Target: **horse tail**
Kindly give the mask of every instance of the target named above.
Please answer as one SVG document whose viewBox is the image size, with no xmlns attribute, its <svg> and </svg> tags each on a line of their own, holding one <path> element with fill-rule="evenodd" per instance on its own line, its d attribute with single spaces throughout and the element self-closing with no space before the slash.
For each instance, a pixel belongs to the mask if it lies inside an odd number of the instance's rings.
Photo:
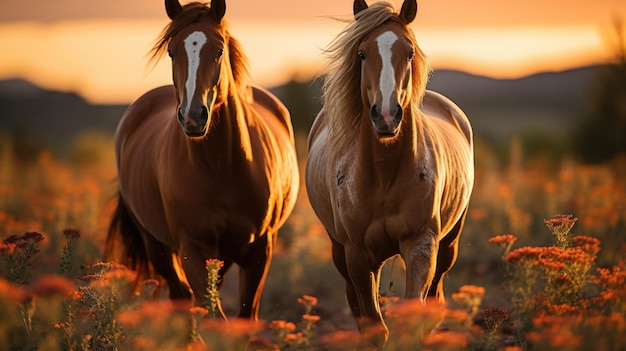
<svg viewBox="0 0 626 351">
<path fill-rule="evenodd" d="M 104 259 L 107 261 L 114 260 L 122 263 L 131 269 L 137 272 L 137 283 L 150 277 L 150 273 L 149 263 L 147 253 L 140 230 L 134 221 L 131 214 L 128 210 L 121 195 L 119 193 L 117 206 L 110 223 L 106 241 Z M 122 246 L 120 249 L 120 238 Z"/>
</svg>

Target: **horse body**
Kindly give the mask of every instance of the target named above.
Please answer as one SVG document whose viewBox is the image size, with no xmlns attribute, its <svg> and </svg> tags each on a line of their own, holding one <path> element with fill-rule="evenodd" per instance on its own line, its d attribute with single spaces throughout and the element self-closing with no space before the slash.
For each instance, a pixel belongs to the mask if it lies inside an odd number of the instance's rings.
<svg viewBox="0 0 626 351">
<path fill-rule="evenodd" d="M 157 88 L 145 94 L 130 106 L 120 122 L 115 137 L 119 187 L 119 203 L 107 241 L 107 255 L 113 255 L 115 241 L 123 238 L 125 262 L 145 275 L 153 269 L 168 281 L 171 298 L 188 298 L 192 293 L 197 303 L 203 302 L 206 286 L 205 259 L 214 258 L 224 261 L 220 276 L 234 263 L 240 265 L 240 317 L 257 318 L 260 296 L 278 230 L 294 207 L 299 183 L 293 133 L 288 111 L 277 99 L 261 88 L 237 86 L 227 64 L 233 65 L 234 46 L 224 42 L 224 62 L 214 87 L 209 84 L 199 99 L 189 99 L 192 95 L 178 90 L 182 84 Z M 198 28 L 186 37 L 197 39 L 203 15 L 192 24 Z M 198 9 L 207 12 L 203 5 L 195 3 L 185 7 L 191 10 Z M 173 6 L 174 17 L 183 9 Z M 220 1 L 213 1 L 213 6 L 220 6 Z M 207 126 L 201 124 L 203 117 Z M 219 38 L 225 41 L 235 39 Z"/>
<path fill-rule="evenodd" d="M 359 0 L 355 4 L 356 21 L 352 29 L 357 30 L 369 17 L 387 12 L 387 17 L 372 24 L 370 29 L 358 39 L 360 62 L 354 69 L 355 64 L 336 63 L 354 70 L 353 76 L 361 90 L 352 109 L 339 106 L 336 95 L 345 90 L 337 87 L 335 80 L 344 79 L 349 75 L 338 66 L 328 74 L 325 84 L 324 107 L 313 124 L 308 139 L 309 155 L 306 173 L 306 185 L 311 204 L 327 231 L 332 242 L 334 263 L 346 281 L 346 294 L 353 314 L 361 331 L 371 327 L 380 329 L 373 342 L 381 345 L 386 341 L 387 334 L 378 303 L 379 274 L 385 261 L 399 253 L 407 266 L 405 297 L 425 300 L 429 295 L 443 301 L 442 276 L 451 268 L 456 258 L 458 241 L 473 185 L 473 151 L 471 126 L 464 113 L 448 99 L 439 94 L 425 90 L 424 75 L 416 70 L 425 68 L 420 62 L 405 63 L 406 57 L 395 65 L 396 79 L 384 78 L 385 68 L 378 68 L 379 75 L 368 81 L 369 70 L 377 55 L 367 47 L 372 45 L 403 52 L 402 45 L 416 48 L 406 26 L 415 15 L 406 14 L 405 4 L 399 14 L 391 14 L 391 5 L 373 6 L 371 11 Z M 394 92 L 384 92 L 385 81 L 396 81 Z M 408 54 L 409 60 L 421 61 L 418 53 Z M 396 54 L 386 53 L 381 48 L 379 56 L 394 58 Z M 348 40 L 343 40 L 334 47 L 342 51 Z M 381 45 L 388 37 L 393 45 Z M 391 96 L 392 103 L 387 103 L 384 96 Z M 350 118 L 354 114 L 354 122 L 344 122 Z M 349 91 L 342 99 L 350 100 Z M 406 72 L 398 73 L 406 66 Z"/>
</svg>

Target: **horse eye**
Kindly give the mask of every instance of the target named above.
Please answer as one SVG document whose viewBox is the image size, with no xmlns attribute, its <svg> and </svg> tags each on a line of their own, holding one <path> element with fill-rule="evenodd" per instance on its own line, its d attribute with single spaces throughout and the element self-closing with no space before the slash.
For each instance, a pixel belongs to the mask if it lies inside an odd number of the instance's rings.
<svg viewBox="0 0 626 351">
<path fill-rule="evenodd" d="M 223 56 L 224 52 L 224 50 L 222 49 L 220 49 L 217 51 L 216 58 L 219 58 Z"/>
<path fill-rule="evenodd" d="M 414 58 L 415 54 L 414 50 L 413 52 L 412 50 L 408 56 L 408 60 L 410 61 Z"/>
<path fill-rule="evenodd" d="M 173 58 L 173 52 L 170 50 L 168 50 L 167 53 L 170 58 Z"/>
<path fill-rule="evenodd" d="M 365 54 L 361 51 L 359 49 L 358 55 L 361 60 L 361 61 L 365 60 Z"/>
</svg>

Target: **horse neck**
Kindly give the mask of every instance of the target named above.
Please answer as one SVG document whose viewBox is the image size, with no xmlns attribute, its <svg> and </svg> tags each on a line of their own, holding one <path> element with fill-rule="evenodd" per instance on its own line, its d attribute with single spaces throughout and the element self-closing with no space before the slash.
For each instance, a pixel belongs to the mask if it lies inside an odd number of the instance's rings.
<svg viewBox="0 0 626 351">
<path fill-rule="evenodd" d="M 422 121 L 421 114 L 416 113 L 409 108 L 406 108 L 399 134 L 394 141 L 385 143 L 378 140 L 373 131 L 371 120 L 367 117 L 361 119 L 358 147 L 358 160 L 364 165 L 372 166 L 378 172 L 395 172 L 401 167 L 418 161 L 418 149 L 423 142 L 423 134 L 421 130 Z M 369 116 L 369 109 L 364 109 L 363 116 Z"/>
<path fill-rule="evenodd" d="M 216 157 L 217 150 L 223 150 L 222 154 L 224 159 L 221 160 L 222 164 L 227 164 L 232 167 L 236 161 L 249 160 L 253 159 L 247 120 L 249 112 L 235 90 L 229 92 L 225 101 L 218 104 L 212 113 L 211 120 L 211 124 L 207 137 L 200 143 L 196 143 L 200 152 L 206 153 L 205 159 L 210 160 Z M 191 141 L 192 145 L 195 143 Z"/>
</svg>

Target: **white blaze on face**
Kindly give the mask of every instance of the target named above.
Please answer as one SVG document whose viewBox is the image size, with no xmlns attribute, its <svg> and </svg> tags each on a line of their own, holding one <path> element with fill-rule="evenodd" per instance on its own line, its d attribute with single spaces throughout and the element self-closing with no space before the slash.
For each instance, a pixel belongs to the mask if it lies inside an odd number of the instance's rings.
<svg viewBox="0 0 626 351">
<path fill-rule="evenodd" d="M 200 62 L 200 53 L 203 46 L 206 42 L 207 38 L 205 34 L 199 31 L 192 32 L 184 41 L 184 44 L 188 60 L 188 71 L 187 80 L 185 85 L 187 97 L 184 116 L 186 117 L 189 112 L 192 99 L 196 89 L 196 82 L 198 70 Z"/>
<path fill-rule="evenodd" d="M 382 60 L 382 67 L 380 75 L 380 90 L 382 97 L 381 115 L 387 124 L 391 124 L 393 117 L 390 113 L 390 105 L 391 99 L 395 86 L 395 74 L 391 59 L 392 53 L 391 49 L 393 45 L 398 39 L 397 35 L 390 31 L 388 31 L 377 37 L 376 41 L 378 45 L 378 49 Z"/>
</svg>

